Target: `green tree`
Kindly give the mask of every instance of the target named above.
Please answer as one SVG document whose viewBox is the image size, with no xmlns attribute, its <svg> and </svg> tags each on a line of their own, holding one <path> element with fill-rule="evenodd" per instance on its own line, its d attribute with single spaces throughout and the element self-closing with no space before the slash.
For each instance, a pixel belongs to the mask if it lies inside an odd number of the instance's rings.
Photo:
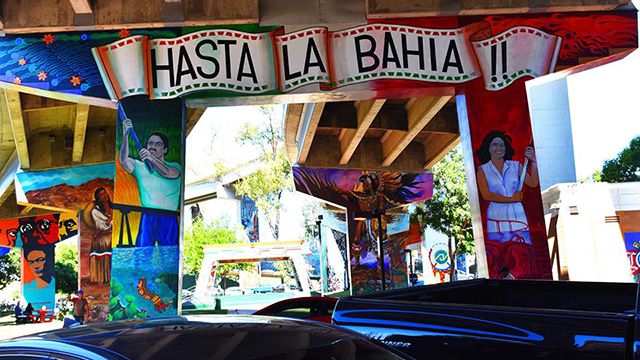
<svg viewBox="0 0 640 360">
<path fill-rule="evenodd" d="M 423 230 L 428 226 L 442 233 L 455 240 L 456 246 L 454 253 L 471 253 L 475 251 L 472 229 L 472 223 L 464 163 L 461 148 L 457 146 L 432 168 L 434 179 L 434 194 L 432 199 L 417 206 L 412 214 L 412 221 L 420 223 Z"/>
<path fill-rule="evenodd" d="M 269 120 L 258 126 L 246 122 L 235 140 L 240 144 L 254 146 L 260 148 L 262 152 L 262 163 L 259 169 L 250 175 L 246 176 L 235 185 L 235 189 L 238 196 L 246 196 L 255 201 L 258 209 L 263 213 L 267 220 L 273 238 L 277 241 L 279 237 L 279 230 L 281 207 L 280 201 L 284 191 L 292 188 L 291 166 L 284 153 L 284 139 L 281 126 L 282 120 L 278 119 L 273 107 L 261 107 L 261 113 Z"/>
<path fill-rule="evenodd" d="M 197 276 L 200 270 L 204 256 L 203 246 L 217 244 L 229 244 L 238 242 L 235 235 L 235 231 L 227 226 L 225 221 L 218 219 L 210 223 L 206 223 L 202 221 L 196 221 L 190 229 L 185 231 L 183 257 L 183 270 L 185 274 L 194 274 Z"/>
<path fill-rule="evenodd" d="M 603 168 L 602 167 L 601 181 L 610 183 L 623 182 L 632 182 L 640 180 L 640 135 L 632 140 L 628 146 L 618 154 L 616 158 L 605 161 Z"/>
<path fill-rule="evenodd" d="M 70 294 L 75 292 L 78 288 L 78 248 L 74 245 L 57 245 L 55 251 L 55 264 L 54 264 L 56 284 L 56 292 L 59 293 Z"/>
<path fill-rule="evenodd" d="M 11 249 L 9 253 L 3 256 L 0 256 L 0 290 L 4 289 L 7 286 L 11 283 L 20 279 L 20 249 Z"/>
</svg>

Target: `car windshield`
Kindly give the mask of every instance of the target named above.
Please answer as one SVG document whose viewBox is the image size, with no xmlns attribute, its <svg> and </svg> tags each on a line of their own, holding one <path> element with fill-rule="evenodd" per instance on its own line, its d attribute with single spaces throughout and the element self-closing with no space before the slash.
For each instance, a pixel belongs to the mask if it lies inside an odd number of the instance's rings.
<svg viewBox="0 0 640 360">
<path fill-rule="evenodd" d="M 127 330 L 114 337 L 101 337 L 97 334 L 83 338 L 81 342 L 100 346 L 133 359 L 275 359 L 288 358 L 293 354 L 295 359 L 402 359 L 383 347 L 351 333 L 339 331 L 330 327 L 323 327 L 289 324 L 283 326 L 270 324 L 217 323 L 219 324 L 196 324 L 149 327 Z"/>
</svg>

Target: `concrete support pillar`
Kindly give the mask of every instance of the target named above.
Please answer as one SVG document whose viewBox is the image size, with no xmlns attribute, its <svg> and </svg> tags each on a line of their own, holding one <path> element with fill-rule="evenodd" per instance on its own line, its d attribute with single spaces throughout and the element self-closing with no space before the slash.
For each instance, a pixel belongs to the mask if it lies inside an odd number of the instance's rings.
<svg viewBox="0 0 640 360">
<path fill-rule="evenodd" d="M 180 294 L 182 214 L 183 205 L 185 140 L 184 134 L 185 120 L 182 100 L 152 101 L 145 96 L 125 98 L 119 103 L 116 143 L 116 172 L 113 211 L 113 246 L 111 282 L 111 319 L 170 316 L 180 313 Z"/>
<path fill-rule="evenodd" d="M 499 91 L 487 91 L 481 82 L 471 83 L 463 89 L 457 99 L 459 122 L 470 196 L 474 233 L 478 255 L 478 270 L 480 275 L 495 278 L 551 279 L 552 275 L 548 249 L 539 180 L 524 80 L 516 80 L 512 85 Z"/>
</svg>

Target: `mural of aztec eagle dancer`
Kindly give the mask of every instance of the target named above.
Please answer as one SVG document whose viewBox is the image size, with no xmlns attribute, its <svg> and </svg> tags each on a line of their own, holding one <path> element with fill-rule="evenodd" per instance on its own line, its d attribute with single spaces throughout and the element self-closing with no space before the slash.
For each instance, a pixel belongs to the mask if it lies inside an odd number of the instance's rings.
<svg viewBox="0 0 640 360">
<path fill-rule="evenodd" d="M 433 191 L 433 179 L 432 174 L 415 174 L 381 171 L 367 171 L 332 169 L 317 169 L 298 167 L 294 167 L 293 171 L 296 190 L 337 205 L 345 207 L 351 216 L 369 215 L 411 203 L 423 201 L 430 199 Z"/>
<path fill-rule="evenodd" d="M 397 273 L 394 269 L 401 269 L 403 260 L 400 254 L 405 244 L 406 236 L 403 230 L 391 237 L 398 226 L 394 225 L 401 219 L 395 214 L 384 215 L 387 210 L 411 203 L 427 200 L 431 198 L 433 191 L 433 174 L 411 174 L 382 171 L 367 171 L 332 169 L 318 169 L 295 167 L 293 169 L 296 190 L 313 196 L 336 205 L 345 207 L 347 211 L 349 240 L 349 262 L 351 269 L 352 294 L 361 294 L 381 290 L 379 281 L 381 273 L 378 246 L 378 228 L 382 225 L 384 257 L 384 266 L 391 276 L 387 278 L 388 288 L 393 288 L 406 286 L 406 274 Z M 378 214 L 383 219 L 382 224 L 378 224 Z"/>
</svg>

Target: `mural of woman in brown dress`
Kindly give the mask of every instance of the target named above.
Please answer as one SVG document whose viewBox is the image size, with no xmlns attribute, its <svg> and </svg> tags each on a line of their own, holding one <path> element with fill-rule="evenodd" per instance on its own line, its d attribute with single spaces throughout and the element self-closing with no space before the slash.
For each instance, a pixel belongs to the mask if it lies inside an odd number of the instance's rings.
<svg viewBox="0 0 640 360">
<path fill-rule="evenodd" d="M 90 257 L 90 281 L 96 283 L 109 283 L 110 279 L 111 265 L 111 231 L 113 217 L 112 206 L 112 202 L 107 191 L 104 187 L 98 187 L 94 193 L 94 202 L 89 205 L 83 214 L 91 216 L 85 219 L 86 223 L 93 227 Z"/>
</svg>

